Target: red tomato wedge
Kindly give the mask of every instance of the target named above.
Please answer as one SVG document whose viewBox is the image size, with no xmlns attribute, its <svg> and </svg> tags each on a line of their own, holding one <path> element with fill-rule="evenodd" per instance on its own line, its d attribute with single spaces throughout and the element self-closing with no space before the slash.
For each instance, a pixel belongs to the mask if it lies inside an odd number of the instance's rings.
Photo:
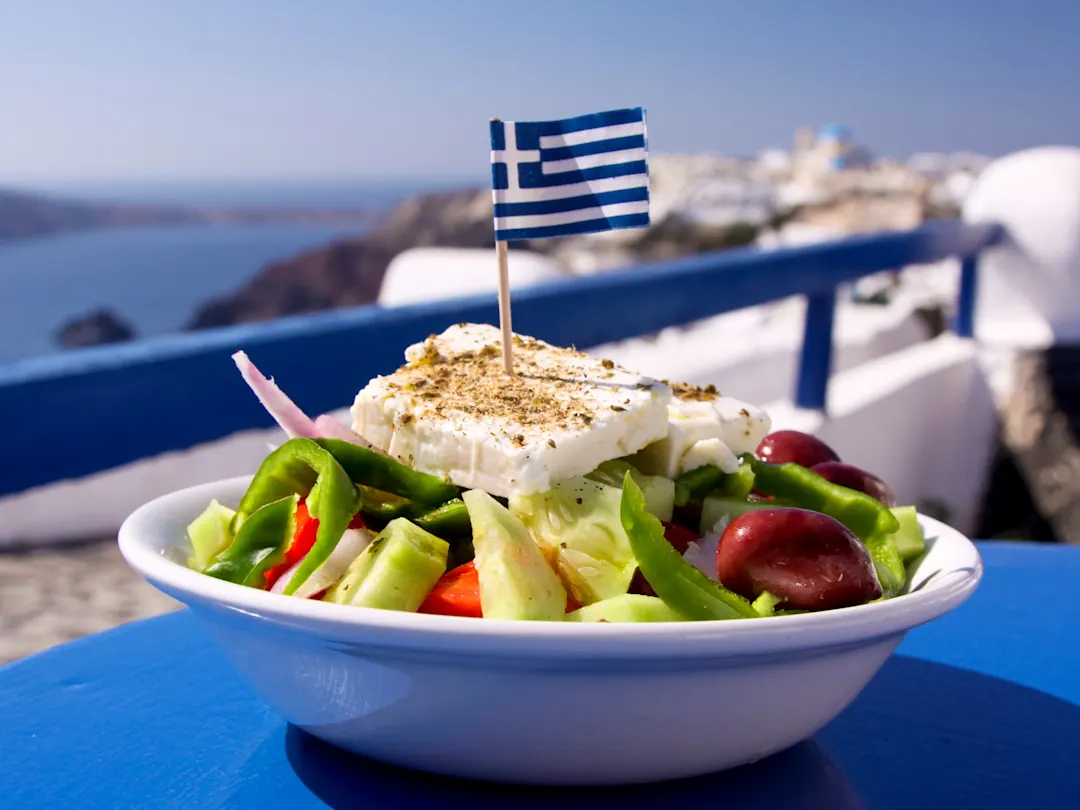
<svg viewBox="0 0 1080 810">
<path fill-rule="evenodd" d="M 479 577 L 474 562 L 470 561 L 449 571 L 441 577 L 418 610 L 419 613 L 479 618 L 483 618 L 480 596 L 480 588 Z M 579 607 L 568 594 L 566 612 L 571 612 Z"/>
<path fill-rule="evenodd" d="M 440 578 L 419 608 L 419 613 L 482 618 L 479 577 L 473 562 L 468 562 L 449 571 Z"/>
<path fill-rule="evenodd" d="M 284 561 L 266 572 L 266 590 L 270 590 L 279 578 L 304 557 L 312 548 L 316 540 L 319 521 L 311 517 L 305 501 L 301 500 L 297 506 L 295 520 L 296 528 L 291 542 L 285 553 Z M 349 528 L 366 528 L 361 516 L 358 512 L 349 524 Z"/>
<path fill-rule="evenodd" d="M 293 538 L 285 553 L 284 560 L 279 564 L 269 569 L 266 573 L 266 589 L 269 590 L 282 575 L 306 555 L 314 544 L 317 535 L 318 521 L 310 517 L 305 501 L 300 501 L 296 508 L 295 521 L 296 526 Z"/>
</svg>

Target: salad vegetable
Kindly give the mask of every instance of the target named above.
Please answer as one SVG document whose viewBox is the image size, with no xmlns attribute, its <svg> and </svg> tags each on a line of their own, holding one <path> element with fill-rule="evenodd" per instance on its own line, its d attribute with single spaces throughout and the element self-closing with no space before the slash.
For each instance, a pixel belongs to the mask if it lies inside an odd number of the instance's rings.
<svg viewBox="0 0 1080 810">
<path fill-rule="evenodd" d="M 289 496 L 305 498 L 311 517 L 318 521 L 315 542 L 284 590 L 287 595 L 293 593 L 301 583 L 327 560 L 359 508 L 359 494 L 348 474 L 329 452 L 310 439 L 296 438 L 288 441 L 270 453 L 259 468 L 238 507 L 233 526 L 239 531 L 257 510 L 270 503 Z"/>
<path fill-rule="evenodd" d="M 351 564 L 342 579 L 326 593 L 325 600 L 356 606 L 415 612 L 444 572 L 449 548 L 447 543 L 404 519 L 399 517 L 389 523 Z"/>
<path fill-rule="evenodd" d="M 289 495 L 259 507 L 241 525 L 230 545 L 213 558 L 203 571 L 207 575 L 242 585 L 257 587 L 267 587 L 266 571 L 283 561 L 286 548 L 294 536 L 296 507 L 299 499 L 297 495 Z"/>
<path fill-rule="evenodd" d="M 418 504 L 431 505 L 441 504 L 459 495 L 459 488 L 434 476 L 415 471 L 381 453 L 335 438 L 316 439 L 318 444 L 328 452 L 354 481 L 364 481 L 368 487 L 397 495 Z"/>
<path fill-rule="evenodd" d="M 924 553 L 926 547 L 922 531 L 918 523 L 917 512 L 914 506 L 899 506 L 891 510 L 898 520 L 900 528 L 892 537 L 895 546 L 902 560 L 906 563 L 913 561 Z"/>
<path fill-rule="evenodd" d="M 595 603 L 578 609 L 568 614 L 565 620 L 579 622 L 660 622 L 685 621 L 684 617 L 677 613 L 662 600 L 657 597 L 628 593 Z"/>
<path fill-rule="evenodd" d="M 458 536 L 470 530 L 470 519 L 468 509 L 464 501 L 458 497 L 439 506 L 417 515 L 414 519 L 418 525 L 439 536 Z"/>
<path fill-rule="evenodd" d="M 371 381 L 355 398 L 352 429 L 325 414 L 312 421 L 241 352 L 235 358 L 244 378 L 290 438 L 267 455 L 235 509 L 213 500 L 188 528 L 190 568 L 238 585 L 350 607 L 426 613 L 460 618 L 601 623 L 745 620 L 848 607 L 897 597 L 926 547 L 915 507 L 896 503 L 886 482 L 845 462 L 821 439 L 794 431 L 769 432 L 768 415 L 708 388 L 656 382 L 586 354 L 515 336 L 516 376 L 506 377 L 499 362 L 498 329 L 463 323 L 408 349 L 402 369 Z"/>
<path fill-rule="evenodd" d="M 510 511 L 521 520 L 559 573 L 574 599 L 584 605 L 626 593 L 638 565 L 620 517 L 623 490 L 583 478 L 578 478 L 557 484 L 548 492 L 537 495 L 510 497 L 509 504 Z M 633 481 L 633 473 L 627 472 L 626 477 Z"/>
<path fill-rule="evenodd" d="M 675 506 L 684 506 L 692 500 L 701 498 L 705 495 L 719 488 L 727 475 L 716 466 L 708 465 L 693 469 L 680 475 L 675 482 Z"/>
<path fill-rule="evenodd" d="M 199 517 L 189 525 L 187 533 L 193 552 L 189 560 L 189 566 L 201 571 L 209 564 L 210 560 L 227 546 L 231 540 L 229 527 L 236 511 L 223 506 L 215 498 Z"/>
<path fill-rule="evenodd" d="M 749 457 L 747 460 L 754 475 L 754 486 L 760 492 L 783 499 L 798 506 L 823 513 L 841 522 L 863 540 L 879 535 L 887 535 L 899 530 L 899 524 L 895 516 L 879 502 L 867 495 L 832 483 L 812 471 L 793 462 L 775 465 Z"/>
<path fill-rule="evenodd" d="M 474 561 L 469 561 L 447 572 L 438 580 L 418 610 L 423 613 L 479 618 L 483 618 L 483 611 L 480 596 L 480 586 L 479 575 Z"/>
<path fill-rule="evenodd" d="M 621 508 L 621 520 L 644 576 L 658 596 L 670 607 L 690 619 L 702 620 L 717 619 L 751 618 L 759 615 L 747 600 L 711 580 L 698 569 L 684 560 L 665 538 L 662 522 L 646 511 L 643 495 L 628 473 L 623 489 Z"/>
<path fill-rule="evenodd" d="M 524 524 L 487 493 L 479 490 L 471 490 L 463 494 L 472 522 L 476 569 L 478 574 L 483 615 L 489 618 L 540 620 L 562 619 L 565 613 L 567 594 L 558 577 L 543 555 Z"/>
</svg>

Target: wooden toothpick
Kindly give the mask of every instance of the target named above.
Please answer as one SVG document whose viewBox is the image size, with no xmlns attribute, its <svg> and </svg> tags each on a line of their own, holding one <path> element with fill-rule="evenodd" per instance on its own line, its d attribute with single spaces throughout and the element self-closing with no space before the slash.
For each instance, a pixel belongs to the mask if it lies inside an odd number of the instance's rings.
<svg viewBox="0 0 1080 810">
<path fill-rule="evenodd" d="M 502 354 L 504 369 L 510 375 L 514 374 L 510 290 L 508 267 L 508 243 L 504 241 L 496 241 L 496 248 L 499 270 L 498 298 L 500 323 L 502 332 Z"/>
</svg>

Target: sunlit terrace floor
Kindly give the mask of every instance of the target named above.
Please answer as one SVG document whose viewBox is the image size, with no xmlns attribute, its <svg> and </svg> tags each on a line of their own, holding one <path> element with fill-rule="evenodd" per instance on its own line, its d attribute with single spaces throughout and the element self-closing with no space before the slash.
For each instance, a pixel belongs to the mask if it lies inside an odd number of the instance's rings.
<svg viewBox="0 0 1080 810">
<path fill-rule="evenodd" d="M 115 539 L 36 550 L 0 552 L 0 665 L 64 642 L 127 622 L 175 609 L 179 605 L 136 576 L 121 558 Z"/>
</svg>

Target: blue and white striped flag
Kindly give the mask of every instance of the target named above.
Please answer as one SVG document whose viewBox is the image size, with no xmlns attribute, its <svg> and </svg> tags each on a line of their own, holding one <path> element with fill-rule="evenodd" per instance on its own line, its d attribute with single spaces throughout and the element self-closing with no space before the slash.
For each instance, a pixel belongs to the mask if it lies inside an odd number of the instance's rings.
<svg viewBox="0 0 1080 810">
<path fill-rule="evenodd" d="M 495 241 L 536 239 L 650 225 L 646 122 L 644 108 L 630 108 L 547 122 L 491 122 L 492 165 Z"/>
</svg>

